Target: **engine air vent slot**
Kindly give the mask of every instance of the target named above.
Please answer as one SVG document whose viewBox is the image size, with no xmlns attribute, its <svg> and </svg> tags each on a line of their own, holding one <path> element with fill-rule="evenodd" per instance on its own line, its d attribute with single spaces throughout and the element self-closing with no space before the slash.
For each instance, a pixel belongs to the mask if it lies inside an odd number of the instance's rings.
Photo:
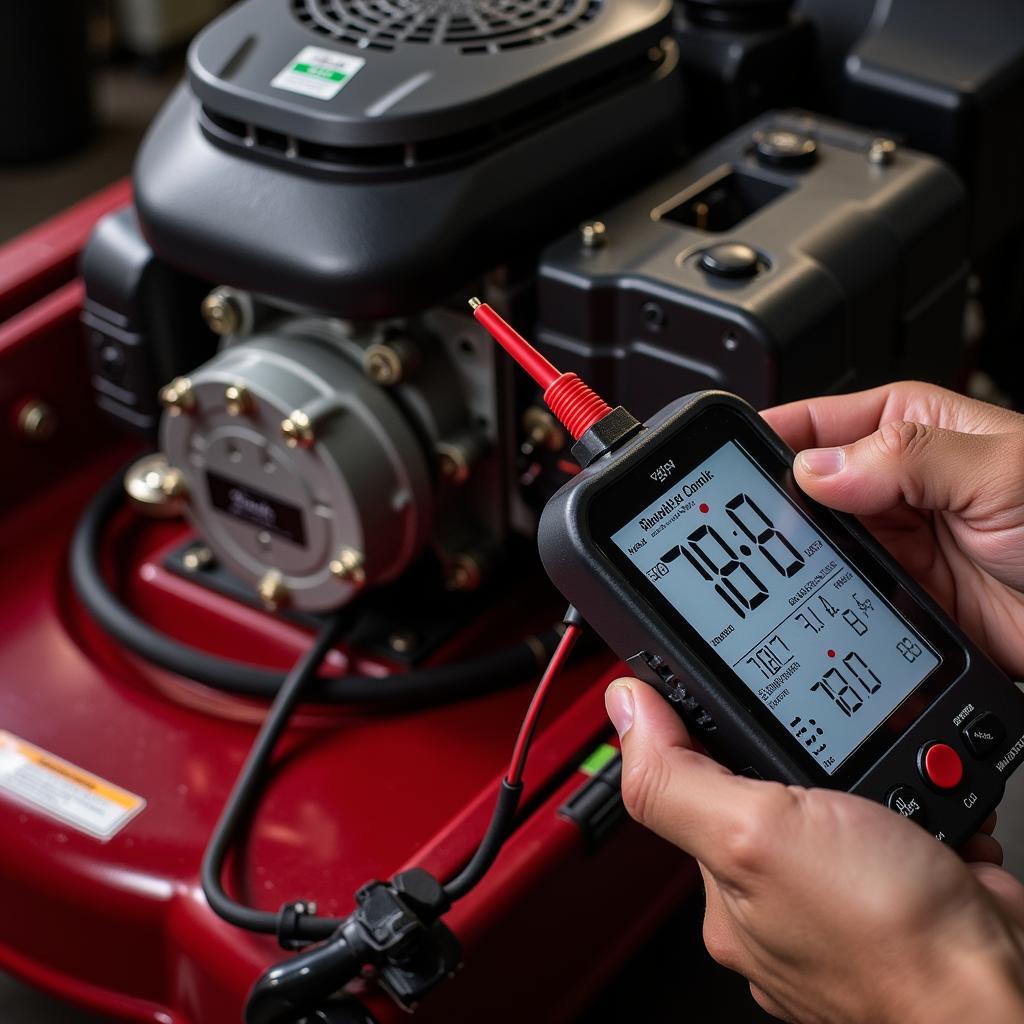
<svg viewBox="0 0 1024 1024">
<path fill-rule="evenodd" d="M 545 43 L 583 27 L 603 9 L 606 0 L 290 0 L 294 16 L 310 30 L 363 49 L 390 51 L 405 43 L 457 47 L 464 54 L 491 53 Z"/>
</svg>

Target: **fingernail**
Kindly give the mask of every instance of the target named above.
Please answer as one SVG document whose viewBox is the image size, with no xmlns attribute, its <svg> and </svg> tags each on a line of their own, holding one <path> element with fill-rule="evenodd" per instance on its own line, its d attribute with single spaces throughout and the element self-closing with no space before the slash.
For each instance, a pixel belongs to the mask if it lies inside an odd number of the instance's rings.
<svg viewBox="0 0 1024 1024">
<path fill-rule="evenodd" d="M 634 700 L 630 687 L 624 683 L 613 683 L 609 688 L 606 694 L 606 709 L 610 719 L 620 738 L 629 730 L 633 723 L 634 715 Z"/>
<path fill-rule="evenodd" d="M 831 448 L 809 449 L 800 453 L 799 457 L 803 470 L 812 475 L 825 477 L 836 474 L 843 469 L 845 461 L 845 450 L 839 446 Z"/>
</svg>

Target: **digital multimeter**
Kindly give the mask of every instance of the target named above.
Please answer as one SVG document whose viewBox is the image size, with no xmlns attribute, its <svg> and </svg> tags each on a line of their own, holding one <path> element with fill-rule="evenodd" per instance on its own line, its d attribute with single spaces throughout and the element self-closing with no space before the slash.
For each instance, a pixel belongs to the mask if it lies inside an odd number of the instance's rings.
<svg viewBox="0 0 1024 1024">
<path fill-rule="evenodd" d="M 672 403 L 617 449 L 596 459 L 556 493 L 543 512 L 538 536 L 542 561 L 554 584 L 637 676 L 659 688 L 714 755 L 736 771 L 795 784 L 843 789 L 879 801 L 955 846 L 973 834 L 998 803 L 1007 777 L 1024 754 L 1024 696 L 990 660 L 954 625 L 854 519 L 822 507 L 803 494 L 792 479 L 793 453 L 750 406 L 726 392 L 702 392 Z"/>
</svg>

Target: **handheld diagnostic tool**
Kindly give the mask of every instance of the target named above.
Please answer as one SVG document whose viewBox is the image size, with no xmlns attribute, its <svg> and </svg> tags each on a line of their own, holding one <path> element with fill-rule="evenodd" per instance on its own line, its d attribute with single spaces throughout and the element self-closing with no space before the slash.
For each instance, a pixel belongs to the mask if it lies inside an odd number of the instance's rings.
<svg viewBox="0 0 1024 1024">
<path fill-rule="evenodd" d="M 1005 780 L 1024 753 L 1024 696 L 919 588 L 855 520 L 814 503 L 794 484 L 793 453 L 750 406 L 733 395 L 709 390 L 680 399 L 643 424 L 601 402 L 573 432 L 583 469 L 556 493 L 542 512 L 539 533 L 541 559 L 554 584 L 637 676 L 657 687 L 714 755 L 736 771 L 790 783 L 843 789 L 879 801 L 955 846 L 973 834 L 1002 798 Z M 545 393 L 556 416 L 559 395 L 553 382 Z M 477 309 L 478 318 L 506 344 Z"/>
</svg>

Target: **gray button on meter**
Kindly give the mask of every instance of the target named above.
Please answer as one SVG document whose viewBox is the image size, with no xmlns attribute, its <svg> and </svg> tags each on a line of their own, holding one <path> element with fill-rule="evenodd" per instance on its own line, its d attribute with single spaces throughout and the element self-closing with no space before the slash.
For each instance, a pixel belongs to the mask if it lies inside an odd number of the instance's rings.
<svg viewBox="0 0 1024 1024">
<path fill-rule="evenodd" d="M 722 243 L 705 250 L 700 256 L 699 265 L 704 272 L 718 276 L 732 278 L 741 278 L 753 276 L 758 273 L 761 267 L 761 260 L 755 249 L 743 243 Z"/>
</svg>

